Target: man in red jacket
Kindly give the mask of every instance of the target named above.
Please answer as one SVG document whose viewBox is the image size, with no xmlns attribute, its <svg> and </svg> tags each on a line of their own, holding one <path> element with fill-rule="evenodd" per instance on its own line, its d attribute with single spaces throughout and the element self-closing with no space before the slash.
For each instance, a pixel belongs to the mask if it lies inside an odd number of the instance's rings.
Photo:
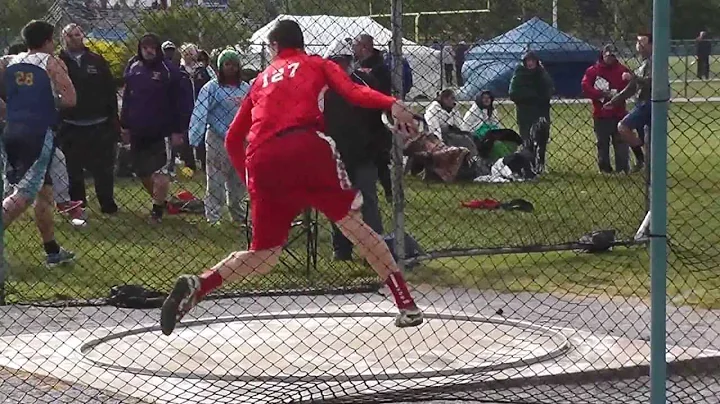
<svg viewBox="0 0 720 404">
<path fill-rule="evenodd" d="M 616 57 L 616 51 L 612 45 L 607 45 L 603 49 L 597 63 L 587 69 L 582 80 L 582 88 L 585 95 L 592 100 L 593 106 L 594 131 L 597 139 L 598 165 L 601 172 L 606 173 L 612 173 L 613 169 L 610 160 L 610 144 L 612 143 L 615 156 L 615 171 L 629 173 L 629 147 L 620 137 L 617 128 L 619 122 L 624 118 L 627 113 L 625 102 L 619 103 L 611 106 L 606 104 L 610 99 L 627 86 L 628 82 L 623 79 L 623 73 L 629 72 L 628 68 L 621 64 Z"/>
<path fill-rule="evenodd" d="M 403 277 L 386 244 L 378 234 L 361 220 L 362 195 L 352 188 L 348 176 L 331 139 L 323 133 L 323 95 L 329 87 L 354 105 L 365 108 L 391 110 L 400 132 L 409 135 L 416 130 L 413 114 L 394 98 L 353 83 L 345 72 L 333 62 L 304 53 L 304 38 L 299 25 L 295 21 L 285 20 L 278 22 L 267 37 L 275 56 L 270 66 L 257 77 L 231 125 L 226 138 L 226 148 L 236 170 L 246 180 L 250 194 L 253 238 L 249 251 L 235 252 L 200 276 L 182 275 L 162 307 L 161 328 L 165 335 L 171 334 L 179 320 L 206 295 L 226 282 L 236 281 L 252 275 L 268 273 L 277 262 L 294 218 L 306 208 L 313 207 L 324 213 L 357 248 L 384 281 L 395 298 L 399 313 L 394 323 L 399 327 L 417 326 L 423 322 L 423 316 L 411 296 Z"/>
</svg>

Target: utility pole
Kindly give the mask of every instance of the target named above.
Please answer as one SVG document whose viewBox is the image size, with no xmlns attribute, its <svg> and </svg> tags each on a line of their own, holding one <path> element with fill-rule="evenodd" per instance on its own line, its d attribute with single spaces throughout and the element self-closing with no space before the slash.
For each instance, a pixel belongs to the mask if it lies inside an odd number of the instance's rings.
<svg viewBox="0 0 720 404">
<path fill-rule="evenodd" d="M 553 23 L 553 27 L 557 29 L 558 27 L 558 0 L 552 0 L 552 11 Z"/>
</svg>

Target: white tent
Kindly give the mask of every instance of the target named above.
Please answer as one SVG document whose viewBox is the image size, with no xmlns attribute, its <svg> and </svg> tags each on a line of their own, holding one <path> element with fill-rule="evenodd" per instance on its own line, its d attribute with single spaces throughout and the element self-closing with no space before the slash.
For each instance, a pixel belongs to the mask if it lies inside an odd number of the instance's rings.
<svg viewBox="0 0 720 404">
<path fill-rule="evenodd" d="M 251 37 L 250 54 L 260 54 L 267 51 L 267 36 L 278 20 L 295 20 L 303 30 L 307 52 L 313 54 L 324 55 L 329 47 L 346 38 L 354 38 L 361 34 L 368 34 L 373 36 L 376 48 L 383 51 L 389 50 L 389 46 L 393 33 L 374 20 L 368 17 L 343 17 L 323 15 L 315 16 L 303 16 L 281 15 L 255 32 Z M 422 46 L 403 38 L 403 53 L 412 68 L 414 87 L 408 95 L 410 99 L 423 95 L 429 98 L 434 98 L 436 94 L 441 88 L 441 65 L 440 52 L 428 47 Z M 257 61 L 259 57 L 254 58 L 247 54 L 248 61 Z"/>
</svg>

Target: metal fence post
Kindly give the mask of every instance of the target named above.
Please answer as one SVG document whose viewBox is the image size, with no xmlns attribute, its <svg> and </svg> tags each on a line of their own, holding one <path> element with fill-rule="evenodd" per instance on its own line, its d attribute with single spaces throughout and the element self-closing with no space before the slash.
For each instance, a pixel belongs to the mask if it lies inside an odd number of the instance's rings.
<svg viewBox="0 0 720 404">
<path fill-rule="evenodd" d="M 683 72 L 684 79 L 683 77 L 684 85 L 684 98 L 688 98 L 689 74 L 688 72 L 690 67 L 689 59 L 689 55 L 687 53 L 687 49 L 684 56 L 684 74 Z"/>
<path fill-rule="evenodd" d="M 2 215 L 0 215 L 0 306 L 5 305 L 6 303 L 6 294 L 7 268 L 4 253 L 4 224 L 2 219 Z M 0 151 L 0 172 L 5 172 L 5 155 L 4 151 Z M 4 191 L 4 175 L 0 175 L 0 190 Z M 1 123 L 0 125 L 0 131 L 4 130 Z"/>
<path fill-rule="evenodd" d="M 670 38 L 669 0 L 654 0 L 652 74 L 652 121 L 650 149 L 651 175 L 651 190 L 650 195 L 651 205 L 650 240 L 651 288 L 651 404 L 662 404 L 666 403 L 666 338 L 667 252 L 667 151 L 669 88 L 668 62 Z"/>
<path fill-rule="evenodd" d="M 405 246 L 404 212 L 403 165 L 403 144 L 401 139 L 397 136 L 393 136 L 392 163 L 393 218 L 394 236 L 394 248 L 400 269 L 404 270 Z M 402 0 L 391 0 L 391 19 L 392 41 L 391 57 L 392 75 L 392 86 L 394 95 L 399 99 L 402 99 L 403 85 L 403 77 L 402 46 L 403 36 L 402 25 L 403 21 Z"/>
</svg>

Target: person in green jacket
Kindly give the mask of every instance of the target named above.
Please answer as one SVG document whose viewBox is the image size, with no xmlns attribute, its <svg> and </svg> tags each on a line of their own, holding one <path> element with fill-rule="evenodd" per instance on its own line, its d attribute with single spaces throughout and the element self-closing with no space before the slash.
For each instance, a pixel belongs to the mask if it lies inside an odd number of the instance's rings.
<svg viewBox="0 0 720 404">
<path fill-rule="evenodd" d="M 543 117 L 550 123 L 550 100 L 554 92 L 554 85 L 552 79 L 547 71 L 542 65 L 537 55 L 530 51 L 524 55 L 521 63 L 516 69 L 510 82 L 509 91 L 510 99 L 516 104 L 516 115 L 520 136 L 525 140 L 529 139 L 532 125 Z M 548 139 L 538 139 L 540 152 L 540 164 L 544 166 L 546 144 Z"/>
</svg>

